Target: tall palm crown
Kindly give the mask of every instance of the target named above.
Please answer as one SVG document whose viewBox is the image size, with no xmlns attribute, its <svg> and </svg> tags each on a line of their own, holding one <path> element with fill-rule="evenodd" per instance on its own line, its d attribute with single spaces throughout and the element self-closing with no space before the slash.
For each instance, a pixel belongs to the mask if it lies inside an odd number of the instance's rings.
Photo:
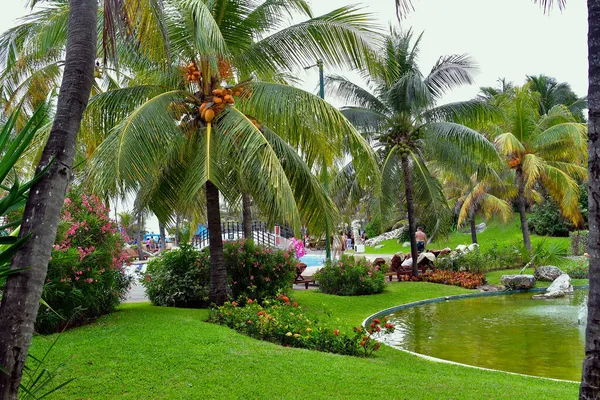
<svg viewBox="0 0 600 400">
<path fill-rule="evenodd" d="M 553 106 L 546 115 L 539 116 L 539 93 L 532 91 L 531 82 L 502 96 L 498 101 L 503 104 L 505 115 L 502 122 L 495 126 L 495 143 L 499 152 L 504 158 L 509 167 L 514 170 L 518 192 L 519 210 L 521 215 L 524 240 L 526 247 L 531 248 L 525 213 L 527 200 L 531 201 L 539 197 L 535 190 L 541 185 L 558 202 L 564 215 L 578 225 L 583 221 L 578 208 L 579 190 L 578 182 L 587 178 L 587 170 L 585 166 L 587 161 L 587 125 L 577 122 L 565 105 Z"/>
<path fill-rule="evenodd" d="M 349 103 L 341 112 L 364 134 L 377 139 L 381 154 L 382 191 L 381 206 L 384 211 L 398 204 L 399 200 L 406 201 L 410 228 L 414 233 L 415 227 L 414 205 L 420 205 L 420 221 L 432 230 L 448 226 L 449 211 L 443 191 L 439 182 L 428 169 L 427 160 L 434 159 L 448 168 L 460 169 L 462 164 L 498 158 L 492 144 L 485 137 L 457 122 L 483 120 L 491 115 L 490 110 L 483 102 L 476 100 L 448 104 L 437 106 L 437 102 L 449 90 L 460 85 L 471 83 L 474 67 L 471 59 L 466 55 L 453 55 L 441 57 L 426 76 L 422 73 L 417 64 L 420 36 L 413 42 L 413 32 L 398 33 L 392 30 L 386 39 L 375 69 L 370 74 L 365 72 L 371 92 L 339 76 L 329 76 L 326 81 L 327 89 Z M 412 239 L 411 247 L 414 259 L 417 247 Z"/>
</svg>

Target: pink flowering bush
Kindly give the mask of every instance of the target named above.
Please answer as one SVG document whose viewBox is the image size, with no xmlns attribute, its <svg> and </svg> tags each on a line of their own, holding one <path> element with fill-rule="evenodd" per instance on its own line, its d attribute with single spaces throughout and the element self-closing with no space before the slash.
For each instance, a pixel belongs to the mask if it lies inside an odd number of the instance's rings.
<svg viewBox="0 0 600 400">
<path fill-rule="evenodd" d="M 303 257 L 306 253 L 306 251 L 303 242 L 294 237 L 289 241 L 291 242 L 290 246 L 292 247 L 295 252 L 297 258 L 299 258 Z"/>
<path fill-rule="evenodd" d="M 126 260 L 122 252 L 126 239 L 120 235 L 116 224 L 109 219 L 109 211 L 100 199 L 95 196 L 89 196 L 77 189 L 72 189 L 67 193 L 54 247 L 48 267 L 47 278 L 42 297 L 51 308 L 41 306 L 36 323 L 36 330 L 41 333 L 50 333 L 59 331 L 66 327 L 79 325 L 113 311 L 125 296 L 130 284 L 130 278 L 124 274 L 123 266 Z"/>
<path fill-rule="evenodd" d="M 275 297 L 277 293 L 291 289 L 298 263 L 293 251 L 275 249 L 255 244 L 251 241 L 240 240 L 224 243 L 225 262 L 234 299 L 245 297 L 261 300 L 267 298 Z"/>
<path fill-rule="evenodd" d="M 344 255 L 340 260 L 330 262 L 328 261 L 324 267 L 315 274 L 315 280 L 318 282 L 320 290 L 324 293 L 345 296 L 375 294 L 383 292 L 385 285 L 384 266 L 373 265 L 365 259 L 354 260 L 354 257 Z"/>
</svg>

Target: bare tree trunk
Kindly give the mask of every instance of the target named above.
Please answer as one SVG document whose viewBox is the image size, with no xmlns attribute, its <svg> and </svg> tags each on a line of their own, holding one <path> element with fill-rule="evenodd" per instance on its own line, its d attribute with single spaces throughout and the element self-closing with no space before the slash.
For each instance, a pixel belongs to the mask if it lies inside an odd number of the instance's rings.
<svg viewBox="0 0 600 400">
<path fill-rule="evenodd" d="M 588 122 L 589 147 L 588 151 L 589 189 L 588 193 L 589 209 L 589 280 L 588 313 L 586 332 L 586 345 L 579 399 L 600 399 L 600 231 L 600 121 L 600 0 L 588 0 L 588 47 L 589 77 L 588 100 L 589 105 Z"/>
<path fill-rule="evenodd" d="M 244 192 L 242 195 L 242 205 L 243 223 L 244 237 L 247 239 L 253 239 L 252 226 L 252 220 L 251 199 L 250 195 Z"/>
<path fill-rule="evenodd" d="M 137 209 L 137 240 L 138 258 L 140 261 L 145 259 L 142 242 L 142 232 L 144 223 L 143 222 L 143 212 L 140 208 L 138 211 Z M 136 198 L 136 202 L 137 204 L 137 200 Z"/>
<path fill-rule="evenodd" d="M 475 214 L 473 211 L 470 216 L 470 226 L 472 241 L 474 244 L 478 243 L 477 240 L 477 234 L 475 220 Z"/>
<path fill-rule="evenodd" d="M 221 306 L 227 299 L 227 275 L 224 260 L 219 197 L 219 189 L 211 182 L 207 180 L 206 187 L 207 214 L 209 237 L 211 272 L 209 298 L 210 302 Z"/>
<path fill-rule="evenodd" d="M 516 170 L 516 177 L 518 189 L 518 205 L 520 217 L 521 227 L 523 238 L 524 244 L 527 250 L 530 251 L 532 250 L 530 235 L 527 223 L 526 208 L 525 189 L 525 185 L 522 167 L 518 166 Z"/>
<path fill-rule="evenodd" d="M 76 139 L 83 113 L 87 105 L 94 77 L 94 63 L 96 55 L 96 28 L 98 4 L 96 0 L 70 0 L 65 66 L 53 125 L 36 171 L 40 171 L 54 160 L 47 174 L 31 188 L 25 209 L 19 237 L 33 233 L 31 238 L 12 260 L 11 269 L 27 268 L 24 272 L 10 275 L 5 286 L 0 311 L 0 363 L 8 373 L 0 372 L 0 398 L 6 400 L 17 399 L 19 386 L 34 327 L 52 248 L 54 243 L 68 184 L 72 174 L 72 164 L 76 149 Z"/>
<path fill-rule="evenodd" d="M 161 250 L 162 252 L 166 251 L 166 234 L 164 225 L 161 223 L 159 223 L 159 232 L 160 236 Z"/>
<path fill-rule="evenodd" d="M 180 234 L 180 230 L 181 218 L 179 214 L 177 212 L 176 216 L 175 229 L 175 234 L 174 243 L 176 247 L 179 247 Z"/>
<path fill-rule="evenodd" d="M 411 250 L 412 266 L 412 276 L 418 276 L 418 267 L 417 262 L 418 258 L 418 254 L 415 235 L 416 231 L 415 210 L 414 212 L 413 193 L 412 189 L 411 172 L 408 157 L 403 155 L 401 158 L 401 165 L 403 173 L 406 200 L 409 226 Z"/>
</svg>

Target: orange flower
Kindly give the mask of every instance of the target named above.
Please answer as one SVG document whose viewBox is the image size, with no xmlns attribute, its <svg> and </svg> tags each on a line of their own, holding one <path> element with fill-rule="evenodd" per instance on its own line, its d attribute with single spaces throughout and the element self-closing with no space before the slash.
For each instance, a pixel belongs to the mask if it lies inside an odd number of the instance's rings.
<svg viewBox="0 0 600 400">
<path fill-rule="evenodd" d="M 252 299 L 248 299 L 247 303 L 250 304 L 254 303 L 253 302 L 253 300 Z"/>
<path fill-rule="evenodd" d="M 237 306 L 237 304 L 234 300 L 231 304 L 235 307 Z"/>
<path fill-rule="evenodd" d="M 337 336 L 339 336 L 339 330 L 337 329 L 334 330 L 334 335 Z"/>
</svg>

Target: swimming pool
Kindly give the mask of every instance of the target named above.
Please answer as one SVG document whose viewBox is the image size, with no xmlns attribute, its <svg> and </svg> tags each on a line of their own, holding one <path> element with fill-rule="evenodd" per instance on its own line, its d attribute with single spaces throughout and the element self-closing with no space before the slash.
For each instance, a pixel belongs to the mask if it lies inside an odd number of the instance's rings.
<svg viewBox="0 0 600 400">
<path fill-rule="evenodd" d="M 300 261 L 304 263 L 309 267 L 319 267 L 324 265 L 325 261 L 324 257 L 323 256 L 315 255 L 306 255 L 302 257 L 301 256 Z"/>
</svg>

